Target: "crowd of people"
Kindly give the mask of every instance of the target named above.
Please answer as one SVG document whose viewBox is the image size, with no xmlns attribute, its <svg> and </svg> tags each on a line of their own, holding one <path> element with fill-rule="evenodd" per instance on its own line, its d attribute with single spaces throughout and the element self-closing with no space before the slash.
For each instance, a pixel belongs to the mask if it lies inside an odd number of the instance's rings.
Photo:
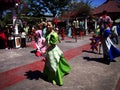
<svg viewBox="0 0 120 90">
<path fill-rule="evenodd" d="M 76 43 L 77 42 L 77 38 L 78 36 L 80 37 L 84 36 L 86 32 L 85 29 L 85 24 L 84 20 L 79 18 L 74 18 L 76 19 L 73 19 L 68 22 L 67 21 L 63 22 L 56 22 L 56 24 L 53 20 L 52 22 L 54 23 L 53 28 L 54 26 L 55 30 L 59 35 L 62 41 L 63 40 L 64 40 L 66 36 L 69 37 L 75 38 Z M 0 32 L 4 34 L 6 38 L 5 40 L 3 36 L 3 39 L 1 36 L 0 39 L 1 41 L 0 42 L 3 42 L 2 46 L 1 44 L 0 47 L 2 49 L 6 48 L 10 49 L 15 48 L 15 44 L 14 39 L 15 30 L 13 25 L 6 25 L 5 27 L 0 29 Z M 21 22 L 19 26 L 18 24 L 18 29 L 19 35 L 25 37 L 26 42 L 30 42 L 34 40 L 35 31 L 37 28 L 37 26 L 33 24 L 33 26 L 30 22 L 30 24 L 26 22 L 27 23 L 25 23 L 21 25 Z M 42 24 L 43 24 L 42 31 L 43 37 L 47 37 L 45 36 L 46 34 L 46 29 L 47 29 L 46 25 L 46 21 L 43 21 Z M 24 47 L 26 47 L 26 45 L 21 46 Z"/>
<path fill-rule="evenodd" d="M 66 74 L 70 73 L 71 69 L 70 65 L 67 62 L 63 54 L 62 50 L 58 47 L 57 43 L 62 42 L 60 41 L 66 39 L 64 38 L 66 34 L 66 29 L 65 27 L 61 27 L 61 28 L 57 25 L 53 24 L 53 22 L 48 21 L 46 22 L 41 22 L 40 24 L 31 27 L 31 31 L 29 25 L 26 25 L 21 32 L 21 33 L 25 32 L 24 33 L 23 37 L 25 35 L 28 41 L 34 41 L 35 55 L 38 57 L 43 57 L 43 59 L 45 62 L 45 66 L 43 72 L 43 73 L 49 82 L 62 86 L 64 84 L 62 79 Z M 110 62 L 114 61 L 114 58 L 120 56 L 120 50 L 114 45 L 119 43 L 118 37 L 120 34 L 120 29 L 119 25 L 112 21 L 110 17 L 108 16 L 106 11 L 103 11 L 103 15 L 99 18 L 97 27 L 95 33 L 94 33 L 92 38 L 90 38 L 91 42 L 90 44 L 93 52 L 96 50 L 97 51 L 99 51 L 99 53 L 102 53 L 101 51 L 101 47 L 102 47 L 103 53 L 103 61 L 104 59 L 105 63 L 110 64 Z M 82 21 L 79 22 L 77 18 L 71 23 L 71 21 L 68 26 L 70 27 L 67 29 L 67 33 L 68 37 L 70 37 L 75 38 L 75 39 L 77 43 L 77 35 L 81 36 L 81 34 L 84 29 L 84 22 Z M 6 27 L 4 30 L 0 31 L 0 38 L 1 36 L 3 37 L 3 41 L 0 41 L 1 42 L 5 42 L 4 45 L 6 47 L 8 46 L 7 41 L 6 34 L 3 32 L 6 32 Z M 61 34 L 61 38 L 59 37 L 60 35 L 58 34 Z M 11 37 L 10 39 L 12 39 Z M 11 43 L 10 41 L 9 43 Z"/>
</svg>

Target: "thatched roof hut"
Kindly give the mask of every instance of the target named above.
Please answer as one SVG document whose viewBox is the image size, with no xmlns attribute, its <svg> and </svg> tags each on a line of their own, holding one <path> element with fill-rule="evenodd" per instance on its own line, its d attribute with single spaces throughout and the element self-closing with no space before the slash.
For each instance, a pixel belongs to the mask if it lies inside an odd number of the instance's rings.
<svg viewBox="0 0 120 90">
<path fill-rule="evenodd" d="M 107 11 L 109 16 L 111 16 L 112 19 L 115 19 L 120 17 L 120 1 L 118 0 L 108 0 L 105 2 L 104 3 L 93 10 L 93 14 L 96 16 L 100 16 L 104 9 L 105 10 Z"/>
</svg>

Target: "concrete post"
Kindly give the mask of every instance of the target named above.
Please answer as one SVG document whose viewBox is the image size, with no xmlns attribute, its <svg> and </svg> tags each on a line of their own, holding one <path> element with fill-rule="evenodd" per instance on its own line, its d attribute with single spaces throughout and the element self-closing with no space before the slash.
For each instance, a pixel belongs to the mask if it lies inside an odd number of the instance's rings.
<svg viewBox="0 0 120 90">
<path fill-rule="evenodd" d="M 85 27 L 86 35 L 88 35 L 88 29 L 87 22 L 87 18 L 85 18 Z"/>
</svg>

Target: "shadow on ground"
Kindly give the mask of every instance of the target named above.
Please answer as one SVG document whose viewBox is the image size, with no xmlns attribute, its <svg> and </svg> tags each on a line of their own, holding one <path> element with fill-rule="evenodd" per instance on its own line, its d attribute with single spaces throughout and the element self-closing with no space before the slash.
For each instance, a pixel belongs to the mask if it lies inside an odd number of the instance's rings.
<svg viewBox="0 0 120 90">
<path fill-rule="evenodd" d="M 88 61 L 94 61 L 98 62 L 109 65 L 110 63 L 110 61 L 108 60 L 103 59 L 105 58 L 92 58 L 88 57 L 84 57 L 82 58 Z M 116 62 L 114 59 L 112 62 Z"/>
<path fill-rule="evenodd" d="M 82 58 L 88 61 L 94 61 L 102 63 L 104 63 L 104 62 L 103 58 L 92 58 L 88 57 L 84 57 Z"/>
<path fill-rule="evenodd" d="M 37 70 L 33 71 L 29 70 L 30 71 L 25 72 L 24 76 L 26 76 L 26 78 L 30 80 L 35 80 L 33 79 L 38 80 L 40 78 L 46 81 L 47 81 L 47 79 L 41 71 Z"/>
<path fill-rule="evenodd" d="M 37 50 L 33 50 L 31 51 L 30 52 L 30 53 L 34 53 L 35 55 L 36 51 Z"/>
<path fill-rule="evenodd" d="M 76 41 L 65 41 L 65 43 L 76 43 Z"/>
<path fill-rule="evenodd" d="M 85 50 L 81 51 L 84 52 L 91 53 L 96 54 L 102 55 L 101 54 L 101 53 L 91 51 Z"/>
</svg>

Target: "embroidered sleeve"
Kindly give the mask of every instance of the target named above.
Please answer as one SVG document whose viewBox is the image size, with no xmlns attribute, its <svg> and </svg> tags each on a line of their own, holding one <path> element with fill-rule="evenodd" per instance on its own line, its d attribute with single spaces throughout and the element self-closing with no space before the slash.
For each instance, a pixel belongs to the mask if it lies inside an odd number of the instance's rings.
<svg viewBox="0 0 120 90">
<path fill-rule="evenodd" d="M 57 44 L 58 39 L 53 33 L 50 37 L 50 44 Z"/>
</svg>

